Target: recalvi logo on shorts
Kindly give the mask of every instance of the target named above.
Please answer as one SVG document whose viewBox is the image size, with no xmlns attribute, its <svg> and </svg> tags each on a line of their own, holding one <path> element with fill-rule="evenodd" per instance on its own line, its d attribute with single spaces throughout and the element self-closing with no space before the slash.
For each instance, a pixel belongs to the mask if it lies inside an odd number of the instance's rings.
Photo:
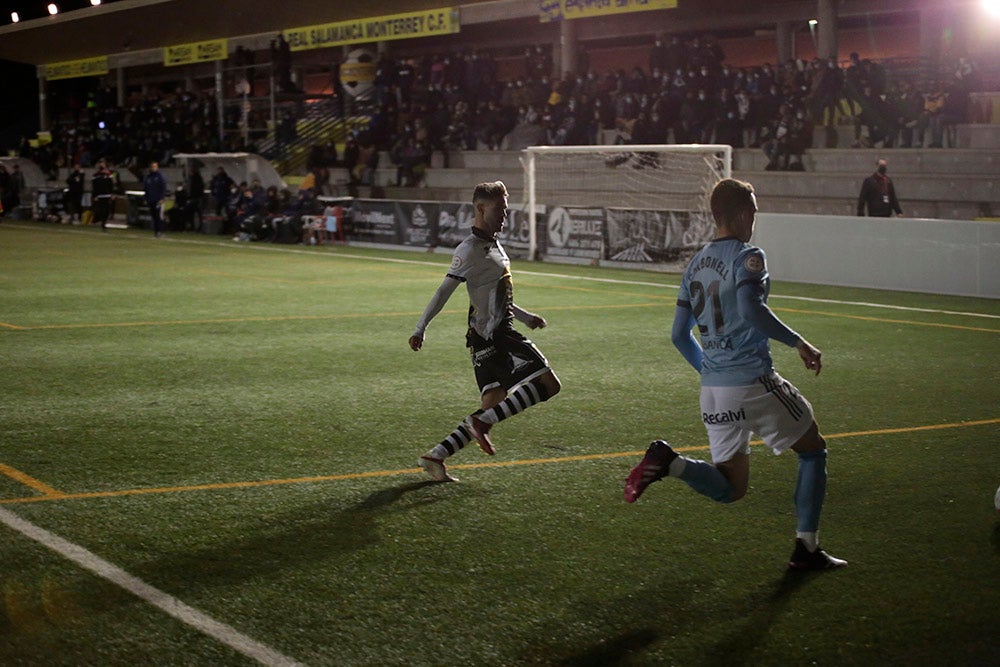
<svg viewBox="0 0 1000 667">
<path fill-rule="evenodd" d="M 736 422 L 747 419 L 743 408 L 738 411 L 727 410 L 723 412 L 713 413 L 703 413 L 702 415 L 704 424 L 720 424 Z"/>
</svg>

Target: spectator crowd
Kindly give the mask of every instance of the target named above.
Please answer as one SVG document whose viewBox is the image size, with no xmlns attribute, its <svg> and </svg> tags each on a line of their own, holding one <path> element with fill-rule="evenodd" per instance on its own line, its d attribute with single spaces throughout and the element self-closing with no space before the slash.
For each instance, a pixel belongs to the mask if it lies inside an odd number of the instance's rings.
<svg viewBox="0 0 1000 667">
<path fill-rule="evenodd" d="M 835 145 L 836 126 L 851 126 L 854 146 L 941 147 L 968 114 L 969 94 L 982 88 L 979 74 L 971 61 L 962 57 L 940 77 L 888 68 L 852 53 L 845 65 L 833 59 L 798 60 L 741 68 L 730 66 L 718 41 L 711 35 L 658 37 L 649 50 L 647 66 L 597 73 L 583 52 L 579 71 L 553 80 L 552 48 L 539 45 L 525 48 L 520 58 L 506 54 L 508 77 L 500 79 L 496 56 L 484 50 L 400 58 L 385 53 L 375 62 L 375 79 L 365 106 L 346 98 L 343 86 L 334 82 L 339 108 L 371 115 L 368 128 L 351 134 L 340 156 L 332 143 L 314 149 L 307 167 L 323 183 L 330 168 L 344 168 L 351 184 L 370 184 L 381 153 L 386 153 L 397 168 L 397 185 L 419 185 L 434 151 L 442 153 L 446 167 L 452 151 L 514 149 L 536 144 L 667 143 L 718 143 L 759 148 L 769 156 L 768 169 L 801 169 L 801 156 L 819 134 L 827 147 Z M 32 156 L 53 179 L 60 168 L 90 167 L 102 160 L 129 170 L 138 178 L 151 161 L 170 166 L 175 152 L 251 150 L 239 134 L 241 108 L 231 105 L 223 111 L 224 141 L 218 137 L 218 105 L 213 94 L 181 90 L 132 97 L 124 107 L 115 105 L 115 91 L 107 87 L 92 92 L 83 103 L 70 104 L 54 127 L 51 144 L 32 148 L 25 139 L 20 154 Z M 813 133 L 817 126 L 827 128 L 826 134 Z"/>
</svg>

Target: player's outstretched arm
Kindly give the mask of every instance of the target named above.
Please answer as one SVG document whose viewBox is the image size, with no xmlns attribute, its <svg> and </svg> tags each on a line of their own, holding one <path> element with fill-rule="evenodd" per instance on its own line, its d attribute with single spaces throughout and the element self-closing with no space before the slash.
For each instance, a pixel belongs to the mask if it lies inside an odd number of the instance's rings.
<svg viewBox="0 0 1000 667">
<path fill-rule="evenodd" d="M 409 346 L 415 351 L 419 351 L 422 346 L 425 331 L 430 322 L 442 309 L 461 282 L 450 276 L 446 276 L 430 301 L 417 324 L 415 331 L 409 340 Z"/>
<path fill-rule="evenodd" d="M 816 375 L 820 373 L 822 366 L 821 358 L 822 354 L 820 350 L 816 348 L 804 339 L 800 339 L 796 345 L 796 348 L 807 369 L 814 370 Z"/>
<path fill-rule="evenodd" d="M 525 310 L 515 304 L 512 303 L 513 313 L 516 319 L 529 327 L 530 329 L 543 328 L 547 326 L 547 321 L 539 315 Z"/>
</svg>

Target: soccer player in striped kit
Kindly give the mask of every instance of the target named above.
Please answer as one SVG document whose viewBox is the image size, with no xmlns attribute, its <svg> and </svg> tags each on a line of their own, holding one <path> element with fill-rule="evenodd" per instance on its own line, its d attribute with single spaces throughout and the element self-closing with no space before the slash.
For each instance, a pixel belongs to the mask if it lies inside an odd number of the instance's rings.
<svg viewBox="0 0 1000 667">
<path fill-rule="evenodd" d="M 716 238 L 694 256 L 683 275 L 672 330 L 672 342 L 701 376 L 701 413 L 709 438 L 712 463 L 680 456 L 663 440 L 654 441 L 626 480 L 625 501 L 634 503 L 650 484 L 666 476 L 677 477 L 698 492 L 723 504 L 742 499 L 748 488 L 751 433 L 757 433 L 776 455 L 790 449 L 796 452 L 799 461 L 798 478 L 794 494 L 797 522 L 796 542 L 788 567 L 799 570 L 817 570 L 843 567 L 847 562 L 830 556 L 818 546 L 818 525 L 826 487 L 826 444 L 815 421 L 812 406 L 793 385 L 774 371 L 768 339 L 796 348 L 806 367 L 820 374 L 821 352 L 778 319 L 767 305 L 770 283 L 763 250 L 750 244 L 757 208 L 753 186 L 734 179 L 724 179 L 715 186 L 711 195 L 711 210 L 716 223 Z M 696 324 L 700 334 L 700 344 L 691 331 Z"/>
<path fill-rule="evenodd" d="M 490 432 L 493 425 L 557 394 L 562 386 L 545 358 L 532 342 L 513 328 L 515 318 L 532 329 L 545 327 L 547 320 L 514 304 L 509 259 L 497 238 L 504 226 L 508 211 L 508 193 L 502 181 L 477 184 L 473 196 L 475 215 L 471 234 L 456 248 L 447 274 L 426 308 L 409 340 L 409 347 L 417 352 L 422 348 L 426 329 L 460 284 L 466 283 L 470 304 L 466 338 L 481 396 L 481 408 L 467 417 L 442 441 L 418 459 L 418 464 L 434 479 L 440 481 L 458 481 L 446 471 L 445 459 L 455 454 L 474 439 L 487 455 L 495 454 Z"/>
</svg>

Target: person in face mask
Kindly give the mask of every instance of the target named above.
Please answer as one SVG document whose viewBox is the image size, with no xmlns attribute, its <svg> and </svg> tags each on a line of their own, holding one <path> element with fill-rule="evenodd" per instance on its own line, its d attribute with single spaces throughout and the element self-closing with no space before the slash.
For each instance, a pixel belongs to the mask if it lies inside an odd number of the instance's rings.
<svg viewBox="0 0 1000 667">
<path fill-rule="evenodd" d="M 902 216 L 902 212 L 892 180 L 887 175 L 887 159 L 881 158 L 876 161 L 876 171 L 864 180 L 858 200 L 857 211 L 857 216 L 865 216 L 867 211 L 867 215 L 873 217 L 890 217 L 894 214 L 898 217 Z"/>
</svg>

